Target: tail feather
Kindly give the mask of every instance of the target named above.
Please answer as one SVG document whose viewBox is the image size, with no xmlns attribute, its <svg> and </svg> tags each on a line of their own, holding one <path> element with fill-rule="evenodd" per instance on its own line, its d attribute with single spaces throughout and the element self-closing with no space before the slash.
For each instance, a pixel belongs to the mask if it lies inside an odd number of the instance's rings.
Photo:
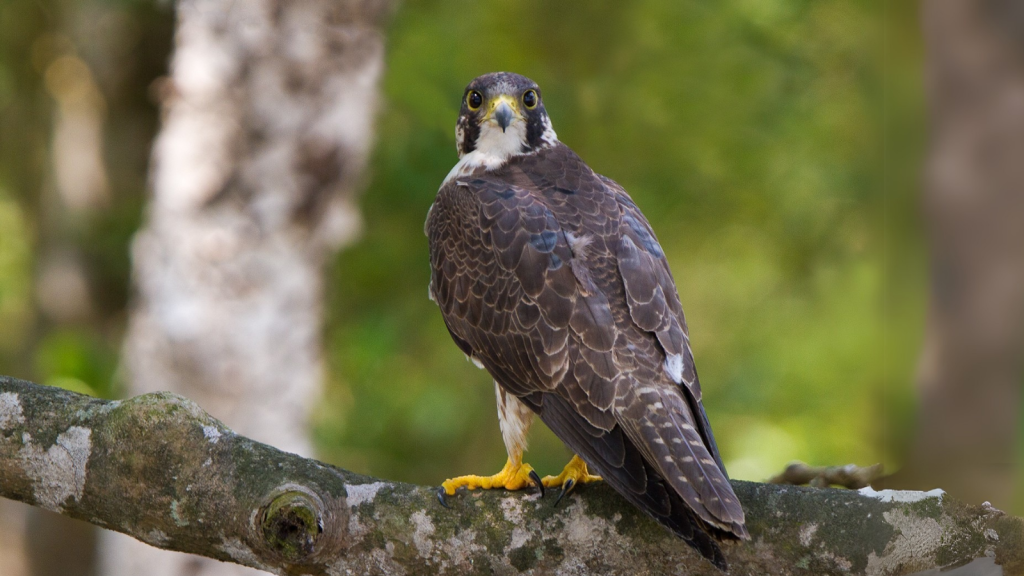
<svg viewBox="0 0 1024 576">
<path fill-rule="evenodd" d="M 589 466 L 628 501 L 668 528 L 718 568 L 726 572 L 727 564 L 717 541 L 744 537 L 736 532 L 735 527 L 723 528 L 717 523 L 706 522 L 693 511 L 692 506 L 664 477 L 663 473 L 648 459 L 620 425 L 606 432 L 595 428 L 564 399 L 556 394 L 538 394 L 521 399 L 535 410 L 554 433 L 587 462 Z"/>
<path fill-rule="evenodd" d="M 709 451 L 697 427 L 691 411 L 676 388 L 646 387 L 641 397 L 629 395 L 623 398 L 623 417 L 618 420 L 632 442 L 641 452 L 646 460 L 686 503 L 702 521 L 739 538 L 748 538 L 743 510 L 725 474 Z"/>
</svg>

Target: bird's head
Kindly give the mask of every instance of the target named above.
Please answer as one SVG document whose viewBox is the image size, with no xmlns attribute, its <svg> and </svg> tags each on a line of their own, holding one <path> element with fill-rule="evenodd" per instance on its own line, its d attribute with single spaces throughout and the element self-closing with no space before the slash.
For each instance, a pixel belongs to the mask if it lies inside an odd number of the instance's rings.
<svg viewBox="0 0 1024 576">
<path fill-rule="evenodd" d="M 460 156 L 476 151 L 486 155 L 502 158 L 534 151 L 557 142 L 557 138 L 545 110 L 538 85 L 530 79 L 516 73 L 498 72 L 477 77 L 467 86 L 463 96 L 456 132 L 458 151 Z"/>
</svg>

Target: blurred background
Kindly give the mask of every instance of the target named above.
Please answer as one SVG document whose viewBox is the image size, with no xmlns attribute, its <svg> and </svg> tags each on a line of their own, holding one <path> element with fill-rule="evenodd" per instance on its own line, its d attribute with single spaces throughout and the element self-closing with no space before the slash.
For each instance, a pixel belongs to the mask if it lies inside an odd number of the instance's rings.
<svg viewBox="0 0 1024 576">
<path fill-rule="evenodd" d="M 868 0 L 599 1 L 571 5 L 536 0 L 513 3 L 422 0 L 396 4 L 364 2 L 336 18 L 372 31 L 369 45 L 382 47 L 357 113 L 374 130 L 313 157 L 357 160 L 330 164 L 319 184 L 336 198 L 312 212 L 342 216 L 291 220 L 283 226 L 306 230 L 295 250 L 312 249 L 309 298 L 312 398 L 299 410 L 311 453 L 330 463 L 375 476 L 430 485 L 457 474 L 497 472 L 505 460 L 490 381 L 450 341 L 438 311 L 425 295 L 429 276 L 423 221 L 439 184 L 455 162 L 454 125 L 464 86 L 477 75 L 496 70 L 518 71 L 539 82 L 557 134 L 597 171 L 620 182 L 648 216 L 670 260 L 687 316 L 707 409 L 731 477 L 762 481 L 796 459 L 817 465 L 884 463 L 896 486 L 947 487 L 929 466 L 956 453 L 978 454 L 991 438 L 958 445 L 974 421 L 983 429 L 993 404 L 1007 411 L 998 431 L 1001 448 L 990 455 L 1003 476 L 989 494 L 961 493 L 1024 514 L 1019 475 L 1024 433 L 1019 425 L 1024 287 L 1021 144 L 1024 97 L 1024 17 L 1011 1 L 987 0 L 974 12 Z M 211 12 L 230 27 L 259 27 L 260 11 L 238 15 L 231 2 L 170 2 L 134 0 L 6 0 L 0 7 L 0 373 L 112 399 L 145 390 L 146 365 L 181 366 L 149 359 L 145 331 L 159 329 L 131 317 L 159 310 L 158 292 L 146 278 L 162 262 L 148 251 L 181 216 L 215 209 L 214 228 L 231 209 L 264 224 L 269 217 L 243 191 L 272 160 L 248 125 L 281 139 L 322 125 L 315 115 L 290 132 L 261 117 L 266 107 L 247 108 L 231 131 L 242 144 L 223 160 L 243 166 L 211 193 L 191 211 L 167 206 L 190 167 L 167 146 L 152 150 L 159 129 L 204 100 L 190 91 L 184 44 L 198 60 L 222 36 L 179 33 L 179 61 L 170 69 L 176 30 L 210 30 Z M 45 574 L 31 550 L 43 541 L 25 535 L 37 524 L 20 504 L 0 504 L 0 575 Z M 557 473 L 571 454 L 537 421 L 527 459 L 542 473 Z M 276 56 L 244 47 L 224 53 L 265 64 Z M 215 403 L 199 400 L 215 416 L 243 432 Z M 973 412 L 963 407 L 978 394 L 992 401 Z M 979 365 L 999 368 L 987 388 Z M 951 422 L 943 407 L 968 413 L 963 422 Z M 331 111 L 302 99 L 296 109 Z M 282 35 L 306 29 L 298 16 Z M 317 97 L 344 94 L 353 80 Z M 275 334 L 293 330 L 287 314 Z M 261 84 L 238 76 L 251 94 Z M 78 563 L 83 575 L 103 571 Z M 951 369 L 942 362 L 968 358 Z"/>
</svg>

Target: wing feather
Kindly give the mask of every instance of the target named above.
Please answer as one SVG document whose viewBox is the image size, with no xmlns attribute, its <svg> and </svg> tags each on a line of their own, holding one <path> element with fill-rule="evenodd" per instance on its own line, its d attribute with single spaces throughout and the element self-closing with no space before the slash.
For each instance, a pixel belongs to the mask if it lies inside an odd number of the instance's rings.
<svg viewBox="0 0 1024 576">
<path fill-rule="evenodd" d="M 675 357 L 679 364 L 678 378 L 672 378 L 685 388 L 687 402 L 692 413 L 699 415 L 696 424 L 701 437 L 720 469 L 725 473 L 725 469 L 704 408 L 701 402 L 702 394 L 691 351 L 685 318 L 668 263 L 649 223 L 623 188 L 613 181 L 601 176 L 602 183 L 615 195 L 621 211 L 627 216 L 623 218 L 622 237 L 630 240 L 625 260 L 620 257 L 619 265 L 626 291 L 627 303 L 635 322 L 638 315 L 643 323 L 642 328 L 655 333 L 668 361 Z M 656 314 L 649 303 L 653 298 L 644 298 L 651 291 L 640 291 L 647 286 L 635 281 L 641 277 L 654 279 L 667 297 L 665 303 L 670 312 L 663 317 Z M 637 289 L 631 290 L 631 284 Z"/>
</svg>

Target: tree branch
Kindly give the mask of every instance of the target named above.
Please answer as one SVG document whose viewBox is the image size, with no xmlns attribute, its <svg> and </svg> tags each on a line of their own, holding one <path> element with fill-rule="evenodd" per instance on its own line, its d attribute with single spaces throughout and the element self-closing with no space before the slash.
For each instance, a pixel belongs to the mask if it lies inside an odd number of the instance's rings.
<svg viewBox="0 0 1024 576">
<path fill-rule="evenodd" d="M 279 574 L 503 574 L 564 572 L 606 574 L 720 574 L 685 545 L 603 485 L 584 486 L 556 510 L 553 496 L 493 491 L 459 494 L 446 510 L 437 503 L 433 488 L 378 480 L 287 453 L 234 434 L 188 399 L 169 393 L 149 394 L 123 401 L 106 401 L 0 376 L 0 495 L 125 533 L 154 546 L 251 566 Z M 874 574 L 899 575 L 974 562 L 973 567 L 1001 565 L 1005 574 L 1024 574 L 1024 521 L 988 507 L 972 507 L 934 493 L 851 491 L 794 487 L 735 481 L 734 486 L 747 511 L 751 542 L 725 545 L 725 552 L 735 574 Z"/>
</svg>

